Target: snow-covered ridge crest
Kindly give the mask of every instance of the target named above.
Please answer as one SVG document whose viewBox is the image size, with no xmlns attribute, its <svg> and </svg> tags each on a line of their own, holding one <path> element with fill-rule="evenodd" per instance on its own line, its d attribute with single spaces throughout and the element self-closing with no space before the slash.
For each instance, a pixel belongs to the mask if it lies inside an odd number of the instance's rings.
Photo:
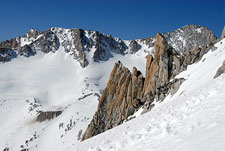
<svg viewBox="0 0 225 151">
<path fill-rule="evenodd" d="M 82 142 L 80 140 L 92 118 L 97 108 L 99 101 L 99 97 L 105 87 L 114 63 L 120 60 L 131 72 L 133 65 L 145 75 L 146 54 L 153 54 L 154 50 L 154 38 L 129 41 L 121 40 L 127 47 L 123 53 L 120 52 L 116 49 L 111 49 L 110 43 L 114 44 L 114 38 L 119 44 L 121 39 L 108 36 L 102 36 L 99 32 L 76 29 L 57 29 L 57 32 L 50 30 L 41 33 L 41 36 L 29 44 L 23 46 L 21 49 L 30 51 L 22 51 L 19 49 L 13 49 L 15 45 L 10 41 L 2 44 L 9 45 L 0 50 L 0 56 L 7 57 L 14 56 L 15 59 L 1 61 L 6 63 L 0 63 L 0 119 L 1 123 L 0 128 L 0 150 L 25 150 L 36 151 L 57 150 L 61 151 L 66 150 L 88 150 L 92 151 L 101 150 L 144 150 L 148 149 L 157 150 L 168 150 L 171 144 L 174 144 L 170 150 L 180 150 L 179 145 L 181 144 L 193 146 L 198 142 L 199 134 L 207 132 L 213 136 L 216 128 L 221 137 L 216 140 L 212 139 L 208 140 L 223 144 L 224 136 L 224 111 L 223 109 L 224 103 L 223 99 L 224 75 L 219 76 L 216 81 L 212 81 L 218 67 L 221 66 L 224 59 L 224 41 L 221 41 L 214 46 L 207 48 L 208 53 L 199 59 L 200 61 L 195 58 L 195 55 L 200 56 L 200 48 L 195 48 L 187 55 L 190 59 L 184 60 L 193 64 L 187 67 L 186 72 L 182 72 L 177 78 L 184 78 L 186 79 L 175 95 L 171 96 L 166 94 L 166 98 L 163 103 L 153 102 L 156 106 L 153 110 L 137 118 L 90 139 Z M 103 52 L 103 60 L 92 56 L 98 56 L 98 52 L 96 48 L 103 48 L 112 55 L 106 60 Z M 80 64 L 86 58 L 88 64 L 85 68 L 81 68 Z M 176 57 L 172 65 L 177 69 Z M 74 52 L 81 58 L 75 58 Z M 196 90 L 189 90 L 193 85 Z M 141 110 L 133 116 L 138 116 Z M 162 57 L 163 61 L 169 59 Z M 41 117 L 38 122 L 37 116 Z M 209 143 L 211 147 L 215 144 Z M 172 51 L 175 48 L 169 47 Z M 202 141 L 201 145 L 206 145 Z M 221 145 L 222 150 L 225 145 Z"/>
<path fill-rule="evenodd" d="M 115 38 L 112 36 L 107 34 L 103 34 L 97 31 L 78 29 L 79 28 L 70 29 L 66 29 L 57 27 L 53 27 L 48 30 L 43 32 L 37 31 L 39 30 L 32 29 L 26 34 L 22 37 L 16 38 L 9 41 L 5 41 L 1 43 L 0 47 L 4 48 L 8 48 L 15 49 L 16 53 L 28 57 L 36 54 L 37 51 L 42 51 L 46 53 L 50 52 L 54 52 L 61 48 L 63 48 L 59 50 L 62 50 L 70 54 L 73 58 L 79 62 L 82 67 L 86 67 L 91 62 L 107 61 L 109 58 L 113 57 L 113 54 L 121 54 L 121 55 L 138 53 L 139 52 L 145 54 L 145 55 L 154 53 L 153 50 L 155 43 L 155 37 L 145 39 L 131 40 L 123 40 L 119 38 Z M 162 34 L 168 42 L 168 44 L 176 50 L 182 52 L 182 53 L 188 51 L 195 46 L 204 47 L 211 43 L 213 43 L 216 39 L 215 35 L 207 28 L 202 26 L 192 25 L 188 25 L 183 27 L 172 32 L 164 33 Z"/>
<path fill-rule="evenodd" d="M 186 25 L 186 26 L 171 32 L 163 33 L 163 35 L 168 42 L 168 44 L 178 51 L 185 52 L 189 51 L 192 48 L 197 46 L 198 47 L 202 48 L 213 43 L 215 43 L 217 38 L 216 37 L 213 32 L 206 27 L 205 26 L 195 25 Z"/>
</svg>

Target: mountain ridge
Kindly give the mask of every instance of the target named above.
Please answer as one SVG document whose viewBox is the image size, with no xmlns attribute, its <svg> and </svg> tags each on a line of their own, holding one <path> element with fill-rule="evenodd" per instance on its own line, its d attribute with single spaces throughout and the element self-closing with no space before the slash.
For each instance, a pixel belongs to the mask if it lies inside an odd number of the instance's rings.
<svg viewBox="0 0 225 151">
<path fill-rule="evenodd" d="M 4 43 L 5 47 L 0 49 L 0 116 L 0 120 L 4 122 L 0 127 L 2 134 L 0 137 L 0 148 L 14 150 L 69 150 L 100 150 L 92 146 L 97 146 L 102 150 L 110 150 L 110 146 L 104 148 L 108 143 L 104 141 L 102 143 L 96 140 L 99 144 L 103 143 L 103 147 L 92 142 L 96 138 L 102 140 L 102 136 L 121 128 L 125 123 L 129 128 L 129 120 L 141 115 L 150 117 L 161 106 L 174 98 L 178 100 L 186 95 L 190 90 L 197 89 L 203 84 L 213 79 L 214 76 L 220 76 L 215 80 L 220 79 L 222 73 L 224 73 L 224 40 L 217 39 L 212 32 L 200 26 L 189 25 L 184 27 L 184 31 L 179 29 L 169 34 L 158 33 L 157 35 L 151 38 L 135 40 L 123 40 L 97 32 L 87 31 L 79 29 L 74 29 L 52 28 L 41 35 L 39 31 L 33 29 L 28 32 L 22 40 L 21 47 L 17 49 L 6 47 L 19 46 L 14 43 L 9 41 Z M 169 127 L 158 129 L 169 133 L 173 132 Z M 187 110 L 191 110 L 190 101 L 184 102 L 188 106 Z M 150 125 L 159 122 L 156 116 L 155 121 L 151 121 Z M 116 146 L 112 146 L 111 150 L 119 150 Z M 135 138 L 130 138 L 136 140 L 136 132 L 132 131 L 130 132 L 135 134 Z M 138 137 L 139 128 L 137 125 L 136 129 Z M 123 142 L 121 145 L 130 145 Z M 171 113 L 166 108 L 166 113 Z M 173 118 L 172 113 L 168 116 Z M 162 110 L 162 115 L 164 115 L 164 110 Z M 114 137 L 112 140 L 116 142 Z M 185 42 L 190 40 L 190 43 Z M 142 123 L 145 121 L 138 121 Z"/>
<path fill-rule="evenodd" d="M 85 30 L 77 28 L 72 29 L 68 29 L 52 27 L 46 31 L 42 32 L 32 29 L 25 34 L 24 37 L 19 37 L 9 40 L 1 42 L 0 47 L 6 49 L 15 49 L 16 53 L 20 55 L 27 57 L 35 55 L 36 51 L 40 50 L 46 53 L 50 51 L 54 52 L 58 50 L 59 46 L 63 46 L 65 51 L 71 54 L 75 60 L 79 62 L 82 67 L 86 67 L 90 61 L 104 61 L 113 56 L 112 55 L 111 52 L 115 52 L 123 55 L 124 54 L 135 53 L 141 50 L 146 51 L 146 54 L 153 53 L 148 51 L 152 46 L 152 50 L 155 42 L 155 37 L 147 38 L 143 39 L 129 40 L 123 40 L 119 38 L 112 37 L 112 36 L 107 34 L 103 34 L 97 31 Z M 168 32 L 162 34 L 171 46 L 177 50 L 185 52 L 194 46 L 204 47 L 209 43 L 215 43 L 216 37 L 211 30 L 206 27 L 197 25 L 187 25 L 172 32 Z M 10 60 L 14 58 L 6 53 L 4 59 L 0 60 Z M 187 34 L 192 34 L 191 39 Z M 47 41 L 44 39 L 48 39 Z"/>
</svg>

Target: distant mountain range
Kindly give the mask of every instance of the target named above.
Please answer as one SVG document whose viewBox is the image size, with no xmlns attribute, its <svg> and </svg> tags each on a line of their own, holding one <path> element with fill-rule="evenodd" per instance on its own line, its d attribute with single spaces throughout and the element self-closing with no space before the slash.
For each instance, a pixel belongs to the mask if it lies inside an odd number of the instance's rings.
<svg viewBox="0 0 225 151">
<path fill-rule="evenodd" d="M 0 119 L 1 123 L 0 149 L 4 151 L 19 150 L 23 151 L 32 150 L 44 151 L 49 150 L 110 150 L 110 144 L 113 150 L 145 150 L 154 138 L 165 140 L 165 145 L 169 141 L 162 136 L 161 132 L 156 134 L 149 130 L 149 134 L 140 134 L 138 123 L 144 124 L 140 128 L 144 129 L 145 124 L 150 124 L 152 129 L 158 118 L 160 122 L 157 130 L 165 130 L 169 138 L 173 135 L 180 136 L 180 134 L 175 134 L 170 128 L 162 127 L 162 118 L 166 117 L 165 113 L 168 113 L 168 118 L 175 118 L 175 128 L 179 133 L 179 127 L 186 119 L 180 120 L 178 115 L 172 116 L 172 114 L 179 110 L 180 101 L 184 100 L 183 104 L 185 109 L 179 113 L 191 119 L 197 118 L 197 111 L 189 112 L 191 99 L 194 107 L 198 107 L 198 100 L 204 101 L 195 92 L 200 89 L 206 89 L 203 94 L 202 90 L 199 95 L 205 95 L 209 90 L 202 86 L 213 82 L 224 83 L 225 62 L 224 31 L 219 39 L 207 27 L 196 25 L 188 25 L 174 31 L 165 33 L 159 33 L 155 36 L 148 38 L 129 40 L 125 40 L 95 31 L 79 29 L 66 29 L 53 27 L 44 32 L 32 29 L 23 36 L 0 42 Z M 122 134 L 130 128 L 123 130 L 124 125 L 131 128 L 130 132 L 134 134 L 133 143 L 117 142 L 118 137 L 122 142 L 133 138 L 129 135 Z M 216 89 L 214 94 L 222 97 L 225 93 L 218 89 L 224 85 L 215 84 Z M 135 148 L 139 145 L 137 137 L 138 134 L 145 139 L 142 148 Z M 208 108 L 202 104 L 204 110 L 217 111 L 215 108 Z M 112 136 L 108 143 L 99 141 Z M 217 118 L 225 112 L 218 110 Z M 225 106 L 225 102 L 218 102 L 221 106 Z M 207 112 L 203 112 L 201 119 L 205 117 Z M 160 150 L 157 144 L 153 150 Z M 221 135 L 225 138 L 225 133 L 221 130 Z M 156 113 L 155 118 L 155 122 L 151 117 Z M 194 131 L 190 131 L 190 135 L 195 134 Z M 114 133 L 121 133 L 121 137 Z M 225 122 L 220 120 L 222 126 Z M 169 106 L 174 102 L 173 107 Z M 165 119 L 168 125 L 169 120 Z M 182 142 L 183 138 L 178 137 Z M 209 102 L 208 98 L 204 99 Z"/>
</svg>

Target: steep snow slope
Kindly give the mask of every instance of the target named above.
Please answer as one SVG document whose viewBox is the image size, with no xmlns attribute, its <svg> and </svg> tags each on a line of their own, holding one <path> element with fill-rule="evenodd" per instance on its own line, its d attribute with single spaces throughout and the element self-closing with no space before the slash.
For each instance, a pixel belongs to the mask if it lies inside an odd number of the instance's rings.
<svg viewBox="0 0 225 151">
<path fill-rule="evenodd" d="M 6 147 L 10 148 L 10 150 L 19 150 L 27 148 L 30 150 L 62 150 L 66 147 L 71 146 L 78 141 L 78 135 L 81 129 L 84 131 L 97 108 L 99 96 L 104 88 L 109 77 L 110 71 L 112 70 L 114 63 L 120 60 L 128 67 L 132 69 L 133 66 L 137 66 L 144 74 L 145 68 L 145 53 L 140 51 L 134 55 L 128 54 L 127 55 L 111 54 L 114 56 L 108 60 L 97 63 L 93 62 L 87 68 L 82 68 L 78 62 L 73 59 L 71 55 L 67 53 L 60 47 L 56 53 L 51 52 L 47 54 L 39 51 L 37 55 L 26 58 L 21 56 L 9 62 L 0 64 L 1 71 L 0 74 L 0 119 L 1 123 L 0 128 L 0 149 L 2 150 Z M 63 111 L 61 115 L 52 120 L 40 122 L 36 120 L 37 116 L 37 111 Z"/>
<path fill-rule="evenodd" d="M 146 62 L 145 57 L 149 53 L 153 55 L 155 38 L 127 41 L 94 31 L 86 31 L 79 29 L 74 29 L 52 28 L 45 32 L 40 32 L 36 30 L 29 31 L 24 37 L 17 39 L 17 38 L 2 44 L 4 51 L 0 50 L 0 123 L 0 149 L 20 150 L 24 149 L 35 150 L 67 150 L 68 146 L 73 150 L 79 144 L 78 135 L 83 133 L 97 108 L 99 96 L 105 87 L 114 64 L 119 60 L 127 67 L 131 70 L 133 66 L 137 67 L 145 76 L 145 66 Z M 56 112 L 62 112 L 62 114 L 51 120 L 37 121 L 37 117 L 39 113 Z M 80 67 L 86 58 L 88 62 L 88 66 Z M 182 33 L 178 38 L 184 36 Z M 210 33 L 207 30 L 202 32 Z M 79 44 L 74 44 L 75 40 Z"/>
<path fill-rule="evenodd" d="M 155 108 L 151 111 L 119 126 L 82 142 L 73 147 L 68 149 L 81 151 L 86 150 L 93 151 L 114 150 L 138 150 L 136 151 L 154 150 L 158 151 L 171 150 L 200 151 L 198 150 L 212 151 L 216 150 L 219 151 L 223 151 L 225 147 L 224 138 L 225 140 L 225 129 L 224 131 L 225 123 L 225 113 L 224 109 L 225 105 L 225 76 L 224 74 L 217 78 L 213 79 L 217 69 L 221 66 L 225 58 L 225 39 L 224 39 L 215 45 L 218 49 L 209 51 L 199 62 L 188 67 L 188 69 L 177 76 L 185 78 L 186 80 L 181 86 L 178 92 L 173 96 L 168 96 L 163 103 L 157 104 Z"/>
</svg>

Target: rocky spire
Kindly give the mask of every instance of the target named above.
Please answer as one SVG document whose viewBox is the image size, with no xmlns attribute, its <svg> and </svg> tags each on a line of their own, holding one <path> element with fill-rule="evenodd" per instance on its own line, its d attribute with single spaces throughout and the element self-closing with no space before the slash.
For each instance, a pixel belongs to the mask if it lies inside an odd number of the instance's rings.
<svg viewBox="0 0 225 151">
<path fill-rule="evenodd" d="M 36 39 L 40 34 L 41 36 L 41 32 L 36 29 L 32 28 L 22 37 L 24 37 L 30 39 L 31 38 Z"/>
<path fill-rule="evenodd" d="M 183 55 L 178 52 L 169 45 L 163 35 L 158 33 L 156 36 L 155 48 L 154 57 L 150 55 L 146 56 L 146 78 L 144 78 L 140 71 L 139 71 L 134 67 L 131 75 L 129 70 L 123 66 L 121 62 L 116 63 L 111 73 L 109 80 L 105 89 L 100 99 L 99 105 L 97 111 L 83 136 L 83 140 L 91 137 L 103 132 L 116 126 L 120 124 L 141 107 L 143 107 L 145 112 L 151 110 L 152 107 L 154 107 L 153 100 L 162 101 L 169 93 L 173 95 L 178 90 L 184 79 L 173 79 L 177 74 L 186 69 L 187 65 L 191 64 L 198 61 L 210 48 L 201 48 L 195 47 Z"/>
<path fill-rule="evenodd" d="M 225 25 L 224 27 L 221 35 L 221 39 L 225 38 Z"/>
<path fill-rule="evenodd" d="M 116 126 L 120 124 L 136 111 L 138 109 L 146 103 L 146 109 L 148 110 L 152 107 L 151 103 L 152 103 L 154 99 L 160 100 L 164 99 L 167 93 L 174 83 L 170 82 L 169 81 L 172 71 L 172 61 L 174 60 L 169 58 L 173 55 L 170 47 L 168 47 L 166 41 L 161 34 L 157 34 L 156 42 L 155 47 L 154 59 L 149 55 L 147 56 L 146 73 L 146 80 L 143 76 L 141 72 L 134 67 L 133 68 L 132 75 L 129 70 L 123 66 L 121 62 L 116 63 L 111 73 L 109 80 L 105 89 L 100 99 L 99 105 L 97 110 L 83 137 L 83 140 L 91 137 L 103 132 Z M 177 82 L 178 80 L 174 81 Z"/>
<path fill-rule="evenodd" d="M 167 43 L 163 36 L 157 32 L 156 41 L 155 47 L 154 60 L 152 56 L 147 56 L 146 73 L 146 79 L 144 89 L 144 95 L 148 93 L 152 89 L 157 87 L 168 82 L 169 78 L 169 66 L 168 68 L 169 63 L 168 48 Z"/>
<path fill-rule="evenodd" d="M 134 66 L 132 75 L 129 70 L 130 69 L 125 68 L 120 61 L 115 64 L 115 65 L 111 73 L 109 80 L 105 89 L 100 99 L 100 100 L 97 111 L 94 116 L 85 133 L 83 137 L 83 140 L 89 138 L 105 131 L 106 130 L 110 129 L 120 124 L 131 115 L 132 115 L 139 106 L 142 105 L 141 100 L 143 93 L 144 80 L 143 76 L 140 71 L 138 71 Z"/>
</svg>

